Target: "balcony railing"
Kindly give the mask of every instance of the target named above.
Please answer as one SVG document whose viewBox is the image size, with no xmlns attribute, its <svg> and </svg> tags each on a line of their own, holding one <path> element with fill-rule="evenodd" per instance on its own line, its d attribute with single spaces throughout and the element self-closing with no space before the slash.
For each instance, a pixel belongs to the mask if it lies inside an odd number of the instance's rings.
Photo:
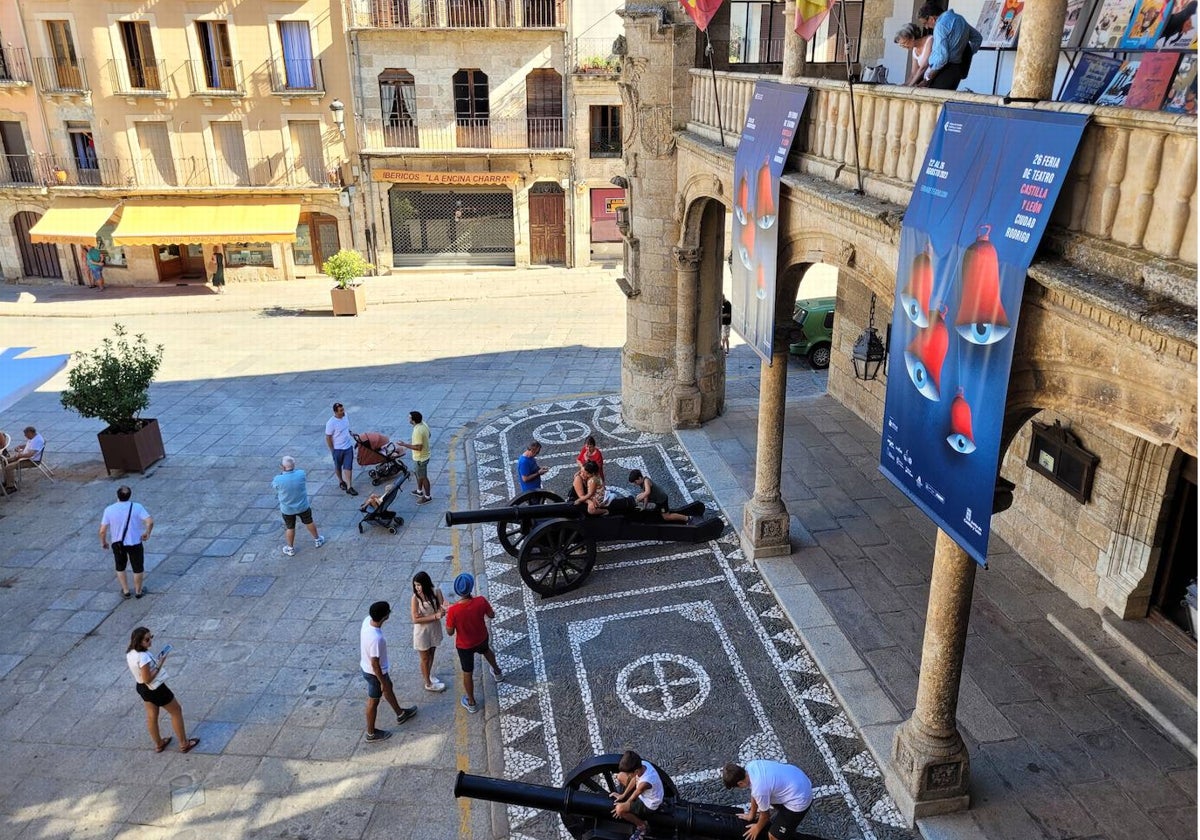
<svg viewBox="0 0 1200 840">
<path fill-rule="evenodd" d="M 351 0 L 351 25 L 355 28 L 401 29 L 406 28 L 500 28 L 555 29 L 564 28 L 566 24 L 565 0 Z"/>
<path fill-rule="evenodd" d="M 32 81 L 29 57 L 27 51 L 23 48 L 5 47 L 0 49 L 0 84 L 13 84 L 28 83 Z"/>
<path fill-rule="evenodd" d="M 43 92 L 61 94 L 83 94 L 90 90 L 82 63 L 77 60 L 41 57 L 33 59 L 38 86 Z"/>
<path fill-rule="evenodd" d="M 617 74 L 620 69 L 619 58 L 611 52 L 615 38 L 577 38 L 572 43 L 569 63 L 574 73 L 595 74 Z"/>
<path fill-rule="evenodd" d="M 132 62 L 115 58 L 107 63 L 113 90 L 120 95 L 149 95 L 166 93 L 166 61 L 144 62 Z"/>
<path fill-rule="evenodd" d="M 2 155 L 0 159 L 0 184 L 11 186 L 28 186 L 37 185 L 39 181 L 35 159 L 28 155 Z"/>
<path fill-rule="evenodd" d="M 210 62 L 198 60 L 187 61 L 192 95 L 218 97 L 239 97 L 245 95 L 244 79 L 241 62 L 230 61 L 226 62 L 220 61 Z"/>
<path fill-rule="evenodd" d="M 1089 106 L 1072 106 L 1085 109 L 1091 117 L 1053 216 L 1052 224 L 1068 232 L 1139 249 L 1151 255 L 1196 264 L 1195 215 L 1195 177 L 1165 177 L 1165 173 L 1194 172 L 1197 150 L 1196 118 L 1167 113 Z M 787 167 L 854 187 L 856 161 L 861 167 L 866 194 L 906 206 L 921 169 L 942 105 L 949 99 L 999 104 L 997 97 L 879 85 L 856 85 L 853 103 L 858 127 L 857 155 L 851 120 L 850 90 L 846 82 L 804 79 L 811 92 Z M 727 146 L 736 147 L 757 79 L 779 78 L 717 71 L 715 84 L 719 95 L 715 99 L 711 72 L 692 69 L 690 132 L 716 140 L 723 125 Z M 1134 154 L 1134 150 L 1161 150 L 1161 154 Z M 720 122 L 714 102 L 721 102 Z M 1056 102 L 1038 107 L 1057 108 Z"/>
<path fill-rule="evenodd" d="M 239 158 L 230 159 L 186 156 L 163 158 L 148 154 L 137 158 L 95 158 L 80 160 L 73 157 L 42 154 L 0 156 L 0 187 L 77 187 L 168 188 L 265 187 L 293 186 L 298 187 L 341 187 L 340 174 L 337 165 L 319 156 L 305 156 L 289 161 L 281 154 L 253 159 Z"/>
<path fill-rule="evenodd" d="M 622 136 L 620 126 L 595 126 L 591 128 L 589 139 L 589 156 L 593 158 L 616 158 L 622 155 Z"/>
<path fill-rule="evenodd" d="M 272 92 L 278 94 L 299 94 L 304 95 L 324 93 L 324 83 L 321 59 L 296 59 L 287 57 L 272 59 L 270 66 Z"/>
<path fill-rule="evenodd" d="M 390 125 L 377 118 L 359 122 L 367 150 L 376 150 L 402 148 L 436 151 L 479 149 L 565 149 L 565 121 L 561 118 L 504 119 L 472 118 L 452 119 L 435 125 L 430 121 L 405 125 Z"/>
</svg>

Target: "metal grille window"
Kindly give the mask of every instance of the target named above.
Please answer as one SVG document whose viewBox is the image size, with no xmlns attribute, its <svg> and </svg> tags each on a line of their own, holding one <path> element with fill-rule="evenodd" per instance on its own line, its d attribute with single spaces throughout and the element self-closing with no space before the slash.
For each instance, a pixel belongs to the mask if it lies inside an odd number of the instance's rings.
<svg viewBox="0 0 1200 840">
<path fill-rule="evenodd" d="M 417 265 L 441 263 L 512 265 L 515 255 L 513 200 L 511 192 L 430 192 L 394 187 L 389 191 L 390 218 L 395 265 Z"/>
<path fill-rule="evenodd" d="M 593 158 L 620 157 L 622 153 L 621 119 L 620 106 L 611 104 L 610 106 L 591 106 L 589 110 L 589 156 Z"/>
</svg>

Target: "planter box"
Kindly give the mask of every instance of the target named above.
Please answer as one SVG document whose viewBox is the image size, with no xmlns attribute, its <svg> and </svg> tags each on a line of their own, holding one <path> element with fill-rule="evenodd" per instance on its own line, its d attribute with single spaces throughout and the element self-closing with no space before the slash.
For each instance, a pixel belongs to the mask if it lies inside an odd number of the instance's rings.
<svg viewBox="0 0 1200 840">
<path fill-rule="evenodd" d="M 156 419 L 145 419 L 138 430 L 132 433 L 111 432 L 111 426 L 98 434 L 98 440 L 107 471 L 139 472 L 144 474 L 146 468 L 166 456 L 159 425 Z"/>
<path fill-rule="evenodd" d="M 356 315 L 366 309 L 365 289 L 361 284 L 344 288 L 331 288 L 331 297 L 334 316 L 345 315 Z"/>
</svg>

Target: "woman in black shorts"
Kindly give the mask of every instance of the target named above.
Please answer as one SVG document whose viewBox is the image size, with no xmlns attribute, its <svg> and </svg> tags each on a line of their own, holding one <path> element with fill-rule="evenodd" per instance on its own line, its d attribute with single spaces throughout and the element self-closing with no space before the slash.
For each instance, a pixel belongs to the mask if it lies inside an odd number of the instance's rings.
<svg viewBox="0 0 1200 840">
<path fill-rule="evenodd" d="M 163 652 L 157 657 L 149 652 L 153 636 L 147 627 L 137 627 L 132 632 L 127 654 L 127 663 L 135 679 L 137 693 L 144 702 L 147 718 L 147 727 L 158 752 L 162 752 L 170 742 L 171 738 L 162 739 L 159 729 L 160 710 L 165 708 L 171 717 L 172 727 L 180 745 L 179 752 L 188 753 L 200 742 L 199 738 L 188 738 L 180 704 L 164 682 L 159 681 L 167 654 Z"/>
</svg>

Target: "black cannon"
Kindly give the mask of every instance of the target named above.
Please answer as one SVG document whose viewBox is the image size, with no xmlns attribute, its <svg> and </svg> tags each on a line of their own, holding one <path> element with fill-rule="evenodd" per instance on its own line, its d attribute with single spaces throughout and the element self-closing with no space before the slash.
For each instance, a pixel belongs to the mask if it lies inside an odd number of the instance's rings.
<svg viewBox="0 0 1200 840">
<path fill-rule="evenodd" d="M 628 498 L 610 504 L 608 516 L 589 516 L 584 506 L 567 502 L 551 491 L 535 490 L 516 496 L 507 507 L 469 511 L 448 511 L 445 516 L 446 525 L 496 523 L 498 539 L 506 552 L 518 560 L 520 575 L 529 587 L 544 598 L 579 588 L 590 573 L 595 562 L 597 542 L 649 541 L 701 543 L 716 539 L 725 526 L 716 512 L 707 511 L 702 503 L 697 502 L 675 511 L 690 517 L 687 523 L 664 521 L 659 513 L 640 511 Z"/>
<path fill-rule="evenodd" d="M 569 774 L 562 788 L 502 780 L 458 772 L 453 795 L 558 812 L 568 832 L 577 840 L 626 840 L 634 828 L 631 824 L 612 816 L 614 802 L 610 794 L 620 789 L 616 779 L 619 754 L 598 755 L 583 762 Z M 663 804 L 648 816 L 649 838 L 672 838 L 676 840 L 720 840 L 742 838 L 748 824 L 737 817 L 741 810 L 733 806 L 693 803 L 679 799 L 676 787 L 664 770 L 654 765 L 663 783 L 665 796 Z"/>
</svg>

